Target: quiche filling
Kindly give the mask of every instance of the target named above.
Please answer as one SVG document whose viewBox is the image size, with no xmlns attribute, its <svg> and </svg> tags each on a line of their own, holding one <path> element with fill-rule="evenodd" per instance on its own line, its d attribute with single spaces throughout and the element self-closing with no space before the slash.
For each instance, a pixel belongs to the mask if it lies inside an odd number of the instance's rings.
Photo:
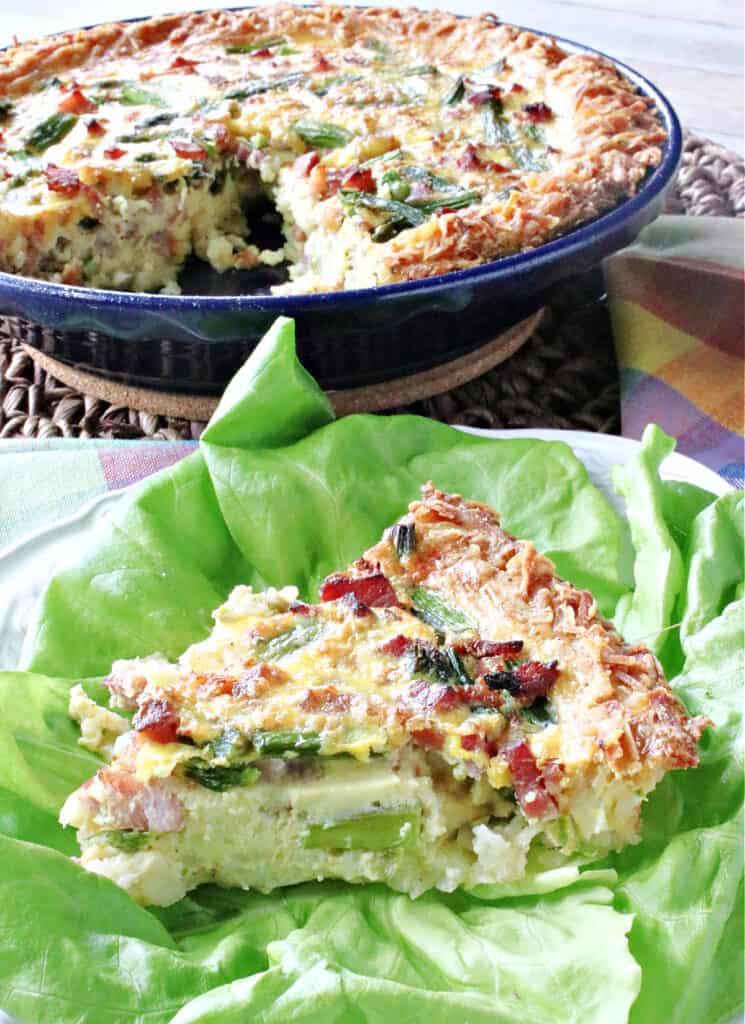
<svg viewBox="0 0 745 1024">
<path fill-rule="evenodd" d="M 131 720 L 93 703 L 79 686 L 72 690 L 70 712 L 81 723 L 81 742 L 105 755 L 107 763 L 64 803 L 60 821 L 78 829 L 82 866 L 113 879 L 142 904 L 169 904 L 205 881 L 265 891 L 310 879 L 337 878 L 351 882 L 380 881 L 414 896 L 430 888 L 451 889 L 519 880 L 535 865 L 557 865 L 572 857 L 592 858 L 639 840 L 640 804 L 668 770 L 697 764 L 696 742 L 707 721 L 690 718 L 669 689 L 655 658 L 644 646 L 627 644 L 598 615 L 592 596 L 553 576 L 553 567 L 532 545 L 505 534 L 491 509 L 426 487 L 421 501 L 348 571 L 326 578 L 317 605 L 303 603 L 294 587 L 257 593 L 241 585 L 216 612 L 212 635 L 189 648 L 175 664 L 157 655 L 115 663 L 107 681 L 113 707 L 134 711 Z"/>
<path fill-rule="evenodd" d="M 89 287 L 178 293 L 180 269 L 192 254 L 219 272 L 282 265 L 290 279 L 273 287 L 276 292 L 312 292 L 379 285 L 456 270 L 538 245 L 597 215 L 634 193 L 650 167 L 659 162 L 665 134 L 650 104 L 606 59 L 567 53 L 550 39 L 498 24 L 492 16 L 459 19 L 442 13 L 333 7 L 302 8 L 280 5 L 247 11 L 203 12 L 85 30 L 9 49 L 0 60 L 0 270 Z M 282 234 L 271 245 L 261 243 L 267 198 L 281 219 Z"/>
</svg>

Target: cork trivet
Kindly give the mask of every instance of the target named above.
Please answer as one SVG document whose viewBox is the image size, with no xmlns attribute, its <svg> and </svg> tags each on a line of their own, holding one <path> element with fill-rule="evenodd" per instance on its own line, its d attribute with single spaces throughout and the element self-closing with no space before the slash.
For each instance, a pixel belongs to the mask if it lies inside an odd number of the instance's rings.
<svg viewBox="0 0 745 1024">
<path fill-rule="evenodd" d="M 373 412 L 426 399 L 467 383 L 484 374 L 514 354 L 530 337 L 540 324 L 544 310 L 539 310 L 473 352 L 432 369 L 376 385 L 327 392 L 337 415 L 366 412 Z M 218 398 L 179 393 L 159 391 L 115 382 L 65 364 L 25 343 L 21 348 L 44 372 L 72 389 L 116 406 L 133 408 L 151 415 L 188 420 L 207 421 L 218 405 Z"/>
</svg>

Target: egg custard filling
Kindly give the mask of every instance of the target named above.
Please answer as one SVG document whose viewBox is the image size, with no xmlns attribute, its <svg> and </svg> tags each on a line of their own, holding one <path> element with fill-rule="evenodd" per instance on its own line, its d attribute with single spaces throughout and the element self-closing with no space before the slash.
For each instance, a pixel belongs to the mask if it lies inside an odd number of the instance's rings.
<svg viewBox="0 0 745 1024">
<path fill-rule="evenodd" d="M 605 57 L 568 52 L 549 38 L 501 24 L 491 15 L 460 19 L 445 13 L 388 8 L 302 7 L 280 4 L 242 11 L 209 11 L 105 25 L 12 47 L 0 53 L 0 271 L 97 288 L 178 293 L 183 263 L 194 255 L 218 272 L 284 265 L 290 281 L 273 284 L 274 291 L 311 292 L 383 285 L 465 268 L 536 246 L 597 216 L 636 192 L 649 170 L 659 163 L 666 134 L 652 105 Z M 267 199 L 281 219 L 282 235 L 272 242 L 262 241 Z"/>
<path fill-rule="evenodd" d="M 324 580 L 318 605 L 301 602 L 294 586 L 260 593 L 239 585 L 216 612 L 212 635 L 190 647 L 175 664 L 158 655 L 114 663 L 107 681 L 113 708 L 134 711 L 132 719 L 94 703 L 79 685 L 71 691 L 70 713 L 81 725 L 81 742 L 107 759 L 95 776 L 67 798 L 59 820 L 77 829 L 83 867 L 114 880 L 142 904 L 168 905 L 205 882 L 264 891 L 313 879 L 379 881 L 408 894 L 517 881 L 536 866 L 558 866 L 570 858 L 590 859 L 639 840 L 641 803 L 668 770 L 694 766 L 704 719 L 690 719 L 668 686 L 656 658 L 643 645 L 626 643 L 599 615 L 592 596 L 555 576 L 551 562 L 503 530 L 493 510 L 426 486 L 421 501 L 349 570 Z"/>
</svg>

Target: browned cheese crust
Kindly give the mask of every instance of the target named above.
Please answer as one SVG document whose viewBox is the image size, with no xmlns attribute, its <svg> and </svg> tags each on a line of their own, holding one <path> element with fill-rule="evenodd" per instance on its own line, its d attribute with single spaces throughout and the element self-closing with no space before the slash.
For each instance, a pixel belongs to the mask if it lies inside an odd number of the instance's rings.
<svg viewBox="0 0 745 1024">
<path fill-rule="evenodd" d="M 532 541 L 518 540 L 501 528 L 498 515 L 487 506 L 436 490 L 430 483 L 402 521 L 415 525 L 416 548 L 405 560 L 399 559 L 390 531 L 353 567 L 352 575 L 367 575 L 373 566 L 391 580 L 400 596 L 424 587 L 466 612 L 476 624 L 479 634 L 493 641 L 522 639 L 532 658 L 542 662 L 556 661 L 562 673 L 548 696 L 558 714 L 560 729 L 553 734 L 560 745 L 541 750 L 540 735 L 530 737 L 538 765 L 557 760 L 571 776 L 571 766 L 594 762 L 618 777 L 634 780 L 646 792 L 668 770 L 692 767 L 698 763 L 697 742 L 709 720 L 690 717 L 669 687 L 657 658 L 643 643 L 628 644 L 600 614 L 593 596 L 555 575 L 553 563 L 537 551 Z"/>
</svg>

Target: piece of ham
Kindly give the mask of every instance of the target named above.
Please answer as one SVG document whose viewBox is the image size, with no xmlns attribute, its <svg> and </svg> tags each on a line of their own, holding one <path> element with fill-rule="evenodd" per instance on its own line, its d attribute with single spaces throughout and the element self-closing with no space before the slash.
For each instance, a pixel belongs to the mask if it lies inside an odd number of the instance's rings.
<svg viewBox="0 0 745 1024">
<path fill-rule="evenodd" d="M 93 819 L 104 828 L 163 833 L 177 831 L 182 827 L 185 817 L 185 810 L 182 803 L 172 791 L 168 780 L 154 779 L 144 782 L 138 779 L 133 773 L 103 767 L 93 779 L 89 780 L 68 798 L 61 812 L 60 821 L 64 824 L 79 827 Z"/>
</svg>

